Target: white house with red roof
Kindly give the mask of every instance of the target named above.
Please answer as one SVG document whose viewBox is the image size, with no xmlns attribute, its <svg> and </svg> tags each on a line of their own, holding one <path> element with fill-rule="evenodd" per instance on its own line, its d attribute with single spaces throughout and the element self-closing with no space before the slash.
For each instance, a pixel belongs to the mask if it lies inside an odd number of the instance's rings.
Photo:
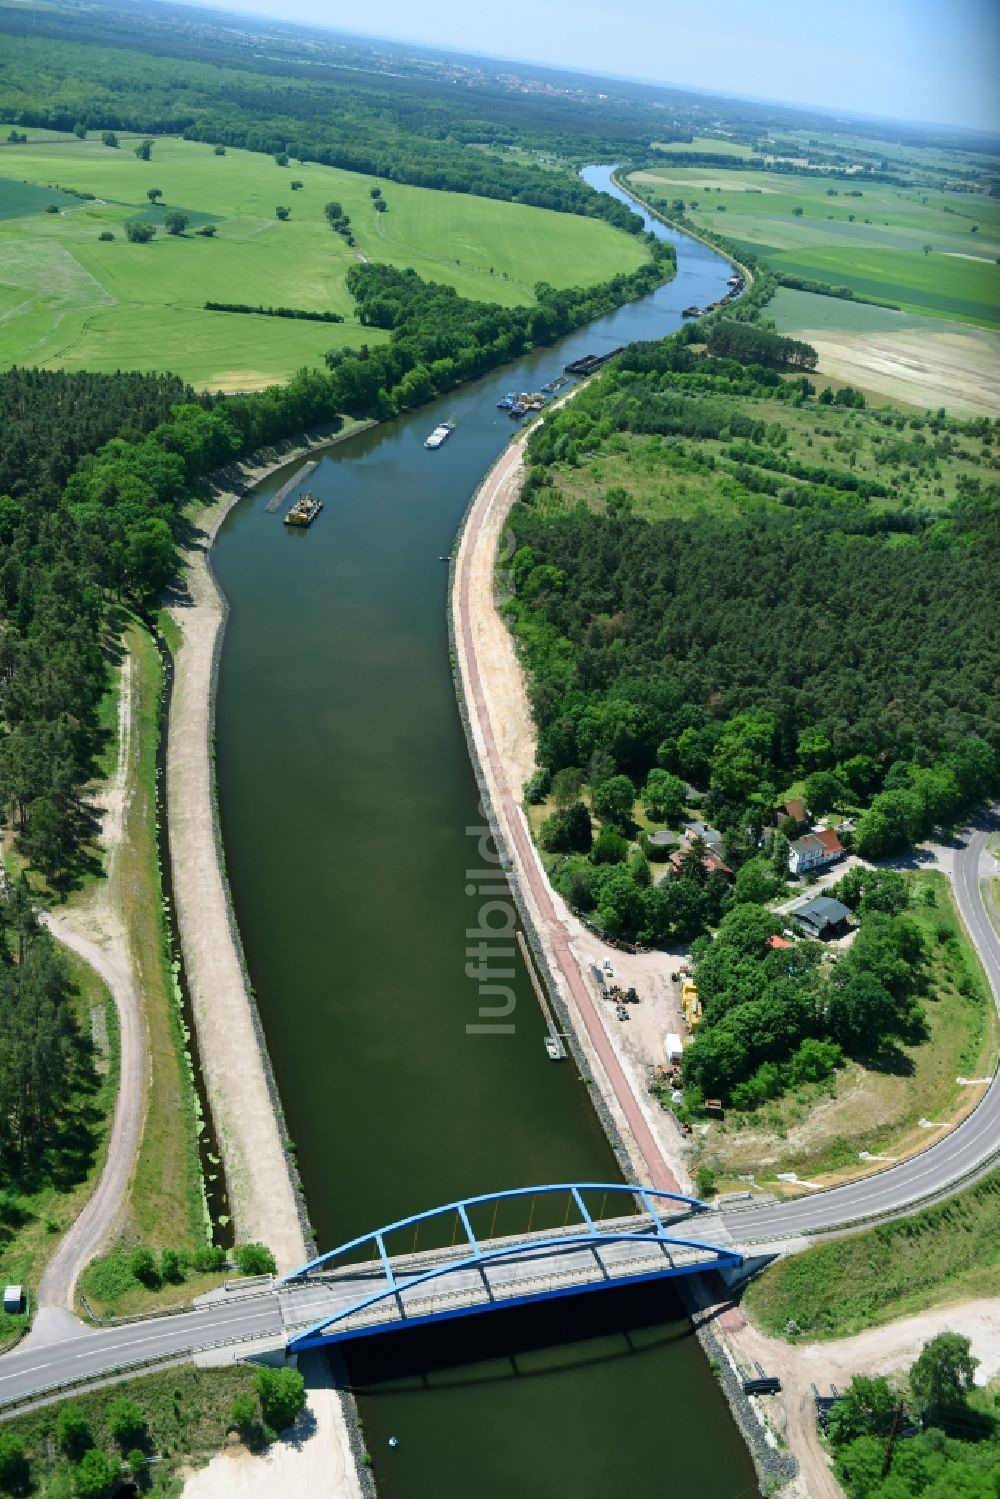
<svg viewBox="0 0 1000 1499">
<path fill-rule="evenodd" d="M 843 855 L 844 851 L 836 832 L 830 828 L 817 832 L 811 832 L 791 842 L 789 846 L 789 873 L 797 876 L 812 869 L 824 867 L 835 862 Z"/>
</svg>

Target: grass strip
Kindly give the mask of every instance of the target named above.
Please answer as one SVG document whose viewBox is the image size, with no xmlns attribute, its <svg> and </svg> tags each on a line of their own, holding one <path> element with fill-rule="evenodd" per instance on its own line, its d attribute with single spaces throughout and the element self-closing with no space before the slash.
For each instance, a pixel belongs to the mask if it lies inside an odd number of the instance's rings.
<svg viewBox="0 0 1000 1499">
<path fill-rule="evenodd" d="M 815 1247 L 771 1266 L 747 1288 L 743 1305 L 767 1334 L 789 1338 L 827 1339 L 848 1336 L 948 1302 L 997 1293 L 1000 1286 L 1000 1171 L 996 1171 L 947 1201 L 911 1216 Z"/>
</svg>

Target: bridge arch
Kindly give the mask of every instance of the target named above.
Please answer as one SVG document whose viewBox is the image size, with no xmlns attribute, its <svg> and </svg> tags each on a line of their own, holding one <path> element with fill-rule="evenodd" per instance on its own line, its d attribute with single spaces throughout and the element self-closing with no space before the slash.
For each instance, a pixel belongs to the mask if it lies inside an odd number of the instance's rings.
<svg viewBox="0 0 1000 1499">
<path fill-rule="evenodd" d="M 405 1217 L 350 1240 L 318 1256 L 279 1280 L 279 1288 L 340 1282 L 346 1293 L 338 1305 L 289 1339 L 291 1352 L 404 1326 L 410 1326 L 599 1288 L 741 1265 L 742 1257 L 736 1250 L 672 1231 L 665 1219 L 704 1213 L 707 1205 L 694 1197 L 636 1184 L 587 1182 L 546 1184 L 467 1197 Z M 567 1216 L 562 1227 L 480 1241 L 471 1224 L 470 1209 L 494 1207 L 511 1200 L 561 1195 L 567 1196 Z M 461 1228 L 465 1243 L 445 1249 L 430 1250 L 432 1264 L 414 1264 L 415 1255 L 393 1256 L 385 1244 L 388 1235 L 412 1228 L 417 1232 L 422 1224 L 452 1218 Z M 614 1219 L 593 1216 L 582 1194 L 603 1194 L 602 1210 L 608 1198 L 632 1200 L 630 1210 Z M 428 1309 L 412 1293 L 425 1286 L 448 1281 L 462 1289 L 442 1292 L 452 1305 Z M 525 1263 L 550 1267 L 549 1285 L 527 1290 L 515 1267 Z M 370 1246 L 373 1251 L 359 1285 L 355 1285 L 357 1262 L 345 1260 Z M 381 1303 L 394 1303 L 383 1320 L 372 1313 Z M 580 1222 L 568 1225 L 569 1206 L 575 1206 Z M 611 1264 L 601 1251 L 611 1249 Z M 516 1264 L 505 1277 L 504 1265 Z M 573 1267 L 560 1275 L 560 1266 Z"/>
</svg>

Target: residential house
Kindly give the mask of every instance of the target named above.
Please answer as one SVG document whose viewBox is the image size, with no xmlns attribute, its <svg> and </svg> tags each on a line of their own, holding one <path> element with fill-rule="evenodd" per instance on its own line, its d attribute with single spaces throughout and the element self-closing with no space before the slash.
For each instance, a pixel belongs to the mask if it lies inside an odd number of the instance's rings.
<svg viewBox="0 0 1000 1499">
<path fill-rule="evenodd" d="M 791 914 L 792 918 L 808 936 L 825 941 L 841 936 L 848 928 L 852 914 L 849 909 L 836 899 L 826 896 L 819 896 Z"/>
<path fill-rule="evenodd" d="M 811 832 L 798 839 L 792 841 L 789 846 L 789 874 L 798 875 L 813 869 L 824 867 L 835 862 L 843 855 L 844 851 L 836 832 L 831 829 L 825 829 L 815 833 Z"/>
<path fill-rule="evenodd" d="M 714 853 L 721 858 L 723 851 L 723 835 L 710 825 L 702 821 L 692 821 L 684 825 L 683 835 L 689 844 L 696 838 L 700 837 L 707 846 Z"/>
<path fill-rule="evenodd" d="M 701 865 L 706 874 L 711 874 L 719 870 L 729 879 L 733 879 L 733 871 L 711 847 L 706 846 L 701 856 Z M 684 861 L 691 851 L 691 843 L 685 843 L 682 847 L 674 851 L 670 856 L 669 861 L 675 876 L 680 874 Z"/>
<path fill-rule="evenodd" d="M 794 823 L 796 830 L 804 827 L 808 822 L 809 817 L 808 810 L 803 800 L 799 798 L 790 798 L 772 810 L 772 820 L 776 828 L 787 822 Z"/>
</svg>

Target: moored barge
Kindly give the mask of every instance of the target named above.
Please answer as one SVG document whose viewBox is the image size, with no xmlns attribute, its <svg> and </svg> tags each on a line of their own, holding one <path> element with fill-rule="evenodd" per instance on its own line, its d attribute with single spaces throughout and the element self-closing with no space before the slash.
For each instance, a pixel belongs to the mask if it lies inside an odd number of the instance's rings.
<svg viewBox="0 0 1000 1499">
<path fill-rule="evenodd" d="M 323 501 L 311 492 L 307 492 L 293 503 L 284 518 L 284 525 L 300 528 L 307 528 L 317 516 L 323 507 Z"/>
</svg>

